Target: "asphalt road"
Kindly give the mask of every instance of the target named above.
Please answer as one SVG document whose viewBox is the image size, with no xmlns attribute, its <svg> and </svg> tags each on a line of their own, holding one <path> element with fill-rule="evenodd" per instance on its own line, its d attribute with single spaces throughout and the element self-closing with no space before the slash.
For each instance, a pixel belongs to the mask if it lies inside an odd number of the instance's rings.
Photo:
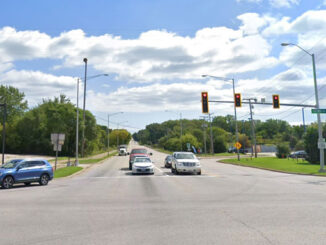
<svg viewBox="0 0 326 245">
<path fill-rule="evenodd" d="M 183 175 L 179 176 L 171 175 L 170 170 L 162 167 L 165 154 L 152 151 L 156 167 L 154 176 L 132 176 L 128 169 L 128 157 L 114 157 L 82 174 L 75 177 L 51 181 L 46 187 L 35 185 L 18 187 L 8 190 L 0 189 L 0 244 L 142 244 L 297 244 L 326 244 L 326 178 L 284 174 L 218 163 L 213 159 L 201 159 L 203 176 Z"/>
</svg>

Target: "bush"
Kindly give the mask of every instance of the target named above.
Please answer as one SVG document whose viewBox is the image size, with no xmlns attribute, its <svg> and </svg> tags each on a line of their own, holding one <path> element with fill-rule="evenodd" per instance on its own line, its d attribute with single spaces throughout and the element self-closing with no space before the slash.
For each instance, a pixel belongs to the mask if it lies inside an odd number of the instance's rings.
<svg viewBox="0 0 326 245">
<path fill-rule="evenodd" d="M 277 145 L 277 151 L 276 156 L 279 158 L 285 158 L 289 155 L 290 151 L 289 145 L 284 143 L 281 143 Z"/>
</svg>

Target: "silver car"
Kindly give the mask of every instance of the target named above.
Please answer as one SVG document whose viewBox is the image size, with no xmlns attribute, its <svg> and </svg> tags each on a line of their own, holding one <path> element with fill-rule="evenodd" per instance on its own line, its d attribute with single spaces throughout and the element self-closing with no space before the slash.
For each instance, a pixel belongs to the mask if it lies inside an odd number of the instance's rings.
<svg viewBox="0 0 326 245">
<path fill-rule="evenodd" d="M 132 166 L 132 174 L 154 174 L 154 166 L 150 158 L 148 157 L 135 157 Z"/>
<path fill-rule="evenodd" d="M 201 175 L 201 167 L 200 162 L 194 154 L 190 152 L 174 152 L 172 156 L 172 159 L 171 172 L 176 174 L 183 173 L 192 173 L 196 174 Z"/>
</svg>

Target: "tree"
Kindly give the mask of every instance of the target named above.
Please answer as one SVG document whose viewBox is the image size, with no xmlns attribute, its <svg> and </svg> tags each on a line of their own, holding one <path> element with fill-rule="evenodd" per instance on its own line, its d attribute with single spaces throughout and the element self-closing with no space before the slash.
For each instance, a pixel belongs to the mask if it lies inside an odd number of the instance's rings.
<svg viewBox="0 0 326 245">
<path fill-rule="evenodd" d="M 24 93 L 19 91 L 18 89 L 11 86 L 7 86 L 1 85 L 0 88 L 0 102 L 2 103 L 6 103 L 7 105 L 7 114 L 6 118 L 7 118 L 6 122 L 11 123 L 15 119 L 23 116 L 24 112 L 28 109 L 28 105 L 26 100 L 25 99 L 25 95 Z M 3 117 L 3 109 L 1 109 L 0 114 L 0 121 Z"/>
</svg>

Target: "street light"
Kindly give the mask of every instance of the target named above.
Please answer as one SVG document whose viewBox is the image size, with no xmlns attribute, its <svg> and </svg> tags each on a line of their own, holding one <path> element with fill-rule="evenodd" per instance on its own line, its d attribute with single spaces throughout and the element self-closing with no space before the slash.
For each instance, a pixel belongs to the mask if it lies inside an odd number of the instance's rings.
<svg viewBox="0 0 326 245">
<path fill-rule="evenodd" d="M 117 114 L 121 114 L 124 112 L 118 112 L 116 113 L 108 114 L 108 153 L 109 151 L 109 120 L 110 116 L 119 115 Z"/>
<path fill-rule="evenodd" d="M 281 43 L 281 46 L 296 46 L 307 54 L 312 57 L 313 74 L 314 82 L 315 96 L 317 112 L 318 128 L 318 144 L 320 152 L 320 168 L 319 172 L 324 172 L 324 156 L 325 140 L 322 135 L 322 129 L 320 113 L 319 108 L 320 108 L 319 105 L 318 90 L 317 85 L 316 70 L 315 63 L 315 57 L 313 53 L 312 54 L 307 51 L 298 45 L 297 44 L 289 43 Z"/>
<path fill-rule="evenodd" d="M 79 133 L 79 83 L 82 79 L 81 78 L 77 78 L 77 107 L 76 114 L 77 112 L 76 126 L 76 157 L 75 164 L 77 167 L 79 163 L 78 160 L 78 151 Z M 88 77 L 88 80 L 96 78 L 102 76 L 108 76 L 108 74 L 100 74 L 96 75 Z M 84 102 L 83 115 L 83 119 L 85 120 L 85 103 Z M 86 127 L 83 127 L 83 136 L 82 140 L 84 141 L 84 128 Z M 84 89 L 84 101 L 85 101 L 86 92 Z M 84 152 L 83 144 L 82 145 L 82 157 Z M 85 121 L 84 121 L 83 122 L 85 126 Z M 85 86 L 86 88 L 86 85 Z"/>
<path fill-rule="evenodd" d="M 181 138 L 183 134 L 182 118 L 182 112 L 178 113 L 173 111 L 165 110 L 165 112 L 169 112 L 174 113 L 177 115 L 180 115 L 180 132 L 181 130 L 180 134 L 181 133 L 180 137 L 181 145 L 181 152 L 182 150 L 182 143 Z"/>
<path fill-rule="evenodd" d="M 235 91 L 234 78 L 230 78 L 214 76 L 210 75 L 202 75 L 202 77 L 209 77 L 219 80 L 225 81 L 229 82 L 227 81 L 232 81 L 233 91 L 233 98 L 235 98 Z M 234 114 L 235 118 L 236 134 L 236 142 L 239 142 L 238 128 L 237 121 L 237 115 L 236 106 L 234 102 Z M 237 157 L 238 161 L 240 160 L 240 156 L 238 146 L 237 148 Z"/>
</svg>

